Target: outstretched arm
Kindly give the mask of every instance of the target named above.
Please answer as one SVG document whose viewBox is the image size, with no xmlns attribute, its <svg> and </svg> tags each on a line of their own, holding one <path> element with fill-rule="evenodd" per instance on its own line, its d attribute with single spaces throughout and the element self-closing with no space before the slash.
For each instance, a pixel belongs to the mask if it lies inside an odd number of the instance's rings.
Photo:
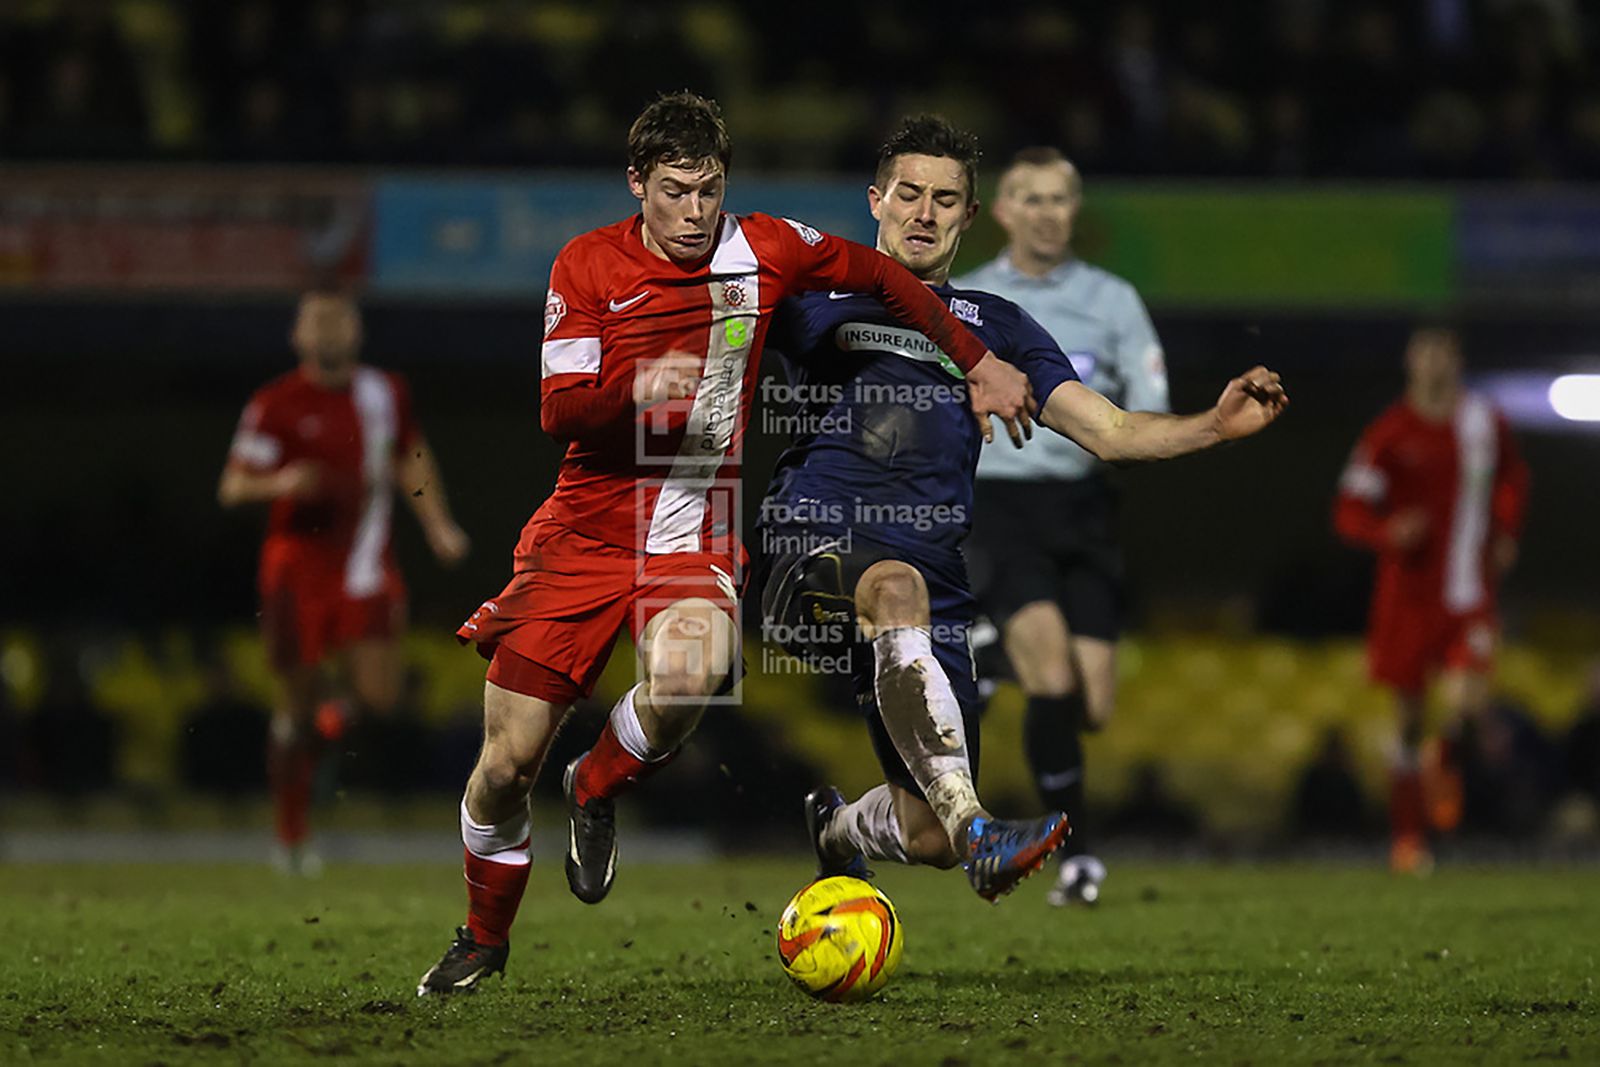
<svg viewBox="0 0 1600 1067">
<path fill-rule="evenodd" d="M 271 470 L 256 470 L 231 460 L 224 468 L 218 487 L 218 500 L 222 507 L 229 508 L 248 504 L 272 501 L 285 496 L 304 497 L 314 493 L 320 481 L 318 467 L 310 461 L 296 461 Z"/>
<path fill-rule="evenodd" d="M 436 462 L 427 443 L 419 438 L 400 458 L 395 469 L 396 483 L 418 519 L 430 548 L 441 563 L 448 566 L 456 564 L 465 557 L 470 549 L 470 539 L 453 519 Z"/>
<path fill-rule="evenodd" d="M 1181 416 L 1158 413 L 1125 411 L 1078 381 L 1065 382 L 1050 393 L 1040 420 L 1106 462 L 1135 462 L 1173 458 L 1257 433 L 1277 418 L 1289 403 L 1277 374 L 1259 366 L 1230 381 L 1215 406 L 1208 411 Z"/>
</svg>

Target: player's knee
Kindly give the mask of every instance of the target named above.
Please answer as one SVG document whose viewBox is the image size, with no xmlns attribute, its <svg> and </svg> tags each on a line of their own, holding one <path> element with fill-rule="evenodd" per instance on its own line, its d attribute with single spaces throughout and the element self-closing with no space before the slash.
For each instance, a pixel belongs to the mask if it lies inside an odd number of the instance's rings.
<svg viewBox="0 0 1600 1067">
<path fill-rule="evenodd" d="M 480 754 L 477 767 L 477 773 L 487 791 L 493 794 L 502 794 L 510 792 L 526 792 L 532 785 L 537 768 L 538 752 L 520 752 L 513 746 L 502 741 L 498 743 L 486 743 Z"/>
<path fill-rule="evenodd" d="M 1014 665 L 1018 673 L 1025 676 L 1027 695 L 1048 698 L 1064 698 L 1073 695 L 1078 687 L 1076 675 L 1064 660 L 1044 660 L 1025 664 L 1018 662 Z"/>
<path fill-rule="evenodd" d="M 918 829 L 909 834 L 905 843 L 908 857 L 916 864 L 948 869 L 958 865 L 959 860 L 942 826 L 935 824 Z"/>
<path fill-rule="evenodd" d="M 928 594 L 925 581 L 914 567 L 897 560 L 886 560 L 876 563 L 865 572 L 857 586 L 856 601 L 858 612 L 878 628 L 925 624 L 928 612 Z"/>
<path fill-rule="evenodd" d="M 649 676 L 650 692 L 653 703 L 662 706 L 663 710 L 677 706 L 697 705 L 712 695 L 721 684 L 722 675 L 704 664 L 676 664 L 671 667 L 652 670 Z"/>
<path fill-rule="evenodd" d="M 1085 732 L 1094 733 L 1104 729 L 1111 721 L 1115 712 L 1116 702 L 1114 694 L 1097 696 L 1089 693 L 1085 702 L 1085 719 L 1083 726 Z"/>
</svg>

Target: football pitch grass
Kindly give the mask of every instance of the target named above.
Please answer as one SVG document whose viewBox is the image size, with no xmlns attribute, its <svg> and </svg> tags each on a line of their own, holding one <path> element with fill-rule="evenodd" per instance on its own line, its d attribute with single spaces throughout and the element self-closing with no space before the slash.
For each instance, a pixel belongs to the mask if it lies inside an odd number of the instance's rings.
<svg viewBox="0 0 1600 1067">
<path fill-rule="evenodd" d="M 625 850 L 615 892 L 601 907 L 586 907 L 568 896 L 557 860 L 538 863 L 514 938 L 509 978 L 447 1001 L 414 997 L 417 976 L 441 954 L 463 909 L 459 870 L 448 867 L 343 867 L 314 882 L 286 882 L 262 868 L 235 866 L 13 866 L 0 869 L 0 1064 L 346 1063 L 433 1064 L 916 1064 L 1225 1062 L 1231 1064 L 1600 1062 L 1600 872 L 1587 868 L 1447 869 L 1421 882 L 1340 866 L 1117 865 L 1095 912 L 1047 909 L 1042 876 L 993 908 L 976 899 L 958 872 L 886 870 L 878 881 L 898 906 L 907 939 L 901 971 L 880 998 L 862 1005 L 814 1004 L 789 985 L 774 957 L 774 922 L 809 871 L 801 858 L 652 867 L 627 864 Z"/>
</svg>

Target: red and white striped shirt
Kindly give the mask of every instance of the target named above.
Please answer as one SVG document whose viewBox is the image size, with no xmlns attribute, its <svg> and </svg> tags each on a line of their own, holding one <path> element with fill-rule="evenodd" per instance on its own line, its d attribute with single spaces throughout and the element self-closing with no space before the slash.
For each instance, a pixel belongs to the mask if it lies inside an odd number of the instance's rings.
<svg viewBox="0 0 1600 1067">
<path fill-rule="evenodd" d="M 297 368 L 258 389 L 245 408 L 229 453 L 229 462 L 263 473 L 299 461 L 314 461 L 320 474 L 316 492 L 308 498 L 279 498 L 271 503 L 263 557 L 289 558 L 300 575 L 357 598 L 377 594 L 394 566 L 390 545 L 395 462 L 421 435 L 412 417 L 409 388 L 398 374 L 360 365 L 347 389 L 332 389 L 316 384 Z"/>
<path fill-rule="evenodd" d="M 653 255 L 644 245 L 638 216 L 584 234 L 565 246 L 553 266 L 545 313 L 541 422 L 547 434 L 569 440 L 554 493 L 540 510 L 587 536 L 646 554 L 709 551 L 736 554 L 741 445 L 759 374 L 760 357 L 772 312 L 782 299 L 796 292 L 825 289 L 874 293 L 907 324 L 921 330 L 968 370 L 987 350 L 912 273 L 878 252 L 790 220 L 759 214 L 738 217 L 724 213 L 710 255 L 687 266 Z M 638 413 L 631 398 L 637 366 L 674 348 L 704 358 L 702 377 L 692 401 L 660 404 Z"/>
<path fill-rule="evenodd" d="M 1415 610 L 1459 614 L 1495 606 L 1495 578 L 1488 551 L 1497 535 L 1519 535 L 1528 495 L 1528 472 L 1504 419 L 1482 396 L 1464 395 L 1449 422 L 1428 421 L 1405 401 L 1396 402 L 1365 430 L 1341 478 L 1334 522 L 1342 538 L 1379 553 L 1376 597 Z M 1388 542 L 1387 522 L 1397 514 L 1418 509 L 1428 518 L 1422 544 L 1404 551 Z"/>
</svg>

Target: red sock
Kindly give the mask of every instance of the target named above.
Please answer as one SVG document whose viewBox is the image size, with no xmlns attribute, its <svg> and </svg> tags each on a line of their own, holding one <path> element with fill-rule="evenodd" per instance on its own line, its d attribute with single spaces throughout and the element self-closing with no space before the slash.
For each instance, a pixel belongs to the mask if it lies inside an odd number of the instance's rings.
<svg viewBox="0 0 1600 1067">
<path fill-rule="evenodd" d="M 1420 839 L 1424 836 L 1426 824 L 1424 796 L 1420 773 L 1413 767 L 1391 770 L 1390 809 L 1391 834 L 1394 839 Z"/>
<path fill-rule="evenodd" d="M 622 745 L 608 721 L 595 745 L 582 759 L 577 770 L 574 783 L 574 793 L 579 803 L 583 804 L 594 798 L 613 798 L 626 792 L 637 782 L 655 773 L 670 762 L 675 752 L 657 760 L 646 762 L 628 752 Z"/>
<path fill-rule="evenodd" d="M 504 864 L 481 858 L 464 847 L 464 876 L 468 888 L 469 910 L 466 925 L 479 945 L 498 945 L 506 942 L 528 881 L 531 864 Z M 526 849 L 529 843 L 526 839 L 519 847 Z"/>
<path fill-rule="evenodd" d="M 1448 772 L 1454 772 L 1459 769 L 1460 749 L 1459 738 L 1446 732 L 1438 737 L 1438 758 L 1441 768 Z"/>
<path fill-rule="evenodd" d="M 269 773 L 274 805 L 276 837 L 284 846 L 294 847 L 304 841 L 309 831 L 309 812 L 315 767 L 315 747 L 300 739 L 285 743 L 274 740 L 269 746 Z"/>
</svg>

